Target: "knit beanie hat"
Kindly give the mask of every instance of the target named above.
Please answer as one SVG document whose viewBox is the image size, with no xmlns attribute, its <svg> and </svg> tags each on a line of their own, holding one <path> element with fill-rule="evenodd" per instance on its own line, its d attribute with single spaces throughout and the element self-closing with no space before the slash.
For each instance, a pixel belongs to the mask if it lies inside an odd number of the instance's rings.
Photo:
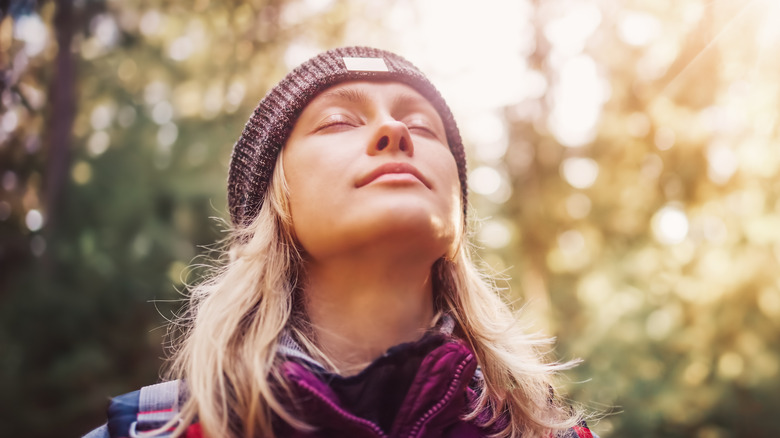
<svg viewBox="0 0 780 438">
<path fill-rule="evenodd" d="M 438 112 L 444 124 L 448 143 L 456 162 L 462 191 L 462 201 L 465 219 L 467 202 L 466 159 L 460 134 L 450 110 L 440 94 L 424 75 L 406 59 L 387 51 L 365 47 L 345 47 L 327 51 L 312 58 L 293 70 L 262 99 L 254 111 L 233 149 L 228 176 L 228 203 L 232 222 L 241 227 L 251 223 L 257 215 L 263 202 L 276 161 L 293 128 L 298 117 L 306 106 L 320 93 L 330 87 L 342 82 L 360 80 L 394 81 L 410 86 L 428 100 Z"/>
</svg>

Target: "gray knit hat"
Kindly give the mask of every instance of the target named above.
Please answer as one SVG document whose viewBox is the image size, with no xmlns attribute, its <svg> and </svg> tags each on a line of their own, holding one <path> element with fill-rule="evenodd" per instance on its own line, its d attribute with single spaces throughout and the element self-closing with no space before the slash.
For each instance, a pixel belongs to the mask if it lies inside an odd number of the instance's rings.
<svg viewBox="0 0 780 438">
<path fill-rule="evenodd" d="M 342 82 L 357 80 L 389 80 L 405 84 L 413 88 L 428 100 L 438 112 L 444 124 L 449 146 L 457 164 L 462 192 L 462 198 L 465 218 L 467 202 L 466 159 L 461 137 L 449 107 L 435 88 L 419 70 L 407 60 L 393 53 L 368 47 L 347 47 L 335 49 L 319 54 L 293 70 L 261 100 L 245 127 L 233 150 L 228 177 L 228 200 L 231 219 L 235 225 L 248 225 L 256 216 L 262 205 L 277 158 L 288 138 L 299 115 L 310 101 L 325 89 Z"/>
</svg>

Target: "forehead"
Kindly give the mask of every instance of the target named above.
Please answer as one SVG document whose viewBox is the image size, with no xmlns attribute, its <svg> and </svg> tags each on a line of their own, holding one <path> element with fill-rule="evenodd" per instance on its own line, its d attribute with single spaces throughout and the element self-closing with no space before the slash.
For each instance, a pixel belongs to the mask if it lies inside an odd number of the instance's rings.
<svg viewBox="0 0 780 438">
<path fill-rule="evenodd" d="M 398 82 L 382 81 L 351 81 L 335 85 L 318 94 L 306 107 L 336 104 L 354 104 L 358 105 L 377 104 L 386 104 L 394 106 L 410 106 L 424 108 L 435 111 L 433 105 L 424 97 L 412 87 Z"/>
</svg>

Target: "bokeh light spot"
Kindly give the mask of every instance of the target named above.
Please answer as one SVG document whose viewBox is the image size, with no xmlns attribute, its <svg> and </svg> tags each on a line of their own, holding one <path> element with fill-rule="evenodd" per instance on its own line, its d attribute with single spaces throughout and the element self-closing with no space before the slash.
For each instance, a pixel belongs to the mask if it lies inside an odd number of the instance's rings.
<svg viewBox="0 0 780 438">
<path fill-rule="evenodd" d="M 502 117 L 490 112 L 484 112 L 469 119 L 464 126 L 464 133 L 475 146 L 474 151 L 476 155 L 480 160 L 488 162 L 499 160 L 503 157 L 508 145 L 505 122 Z"/>
<path fill-rule="evenodd" d="M 666 127 L 662 127 L 655 131 L 654 143 L 658 149 L 664 151 L 669 149 L 674 146 L 676 140 L 676 136 L 673 130 Z"/>
<path fill-rule="evenodd" d="M 564 160 L 561 165 L 560 170 L 562 177 L 573 187 L 579 189 L 585 189 L 591 187 L 597 179 L 599 172 L 599 167 L 597 162 L 593 159 L 587 158 L 572 157 Z"/>
<path fill-rule="evenodd" d="M 767 317 L 774 318 L 780 317 L 780 292 L 774 288 L 767 288 L 760 292 L 757 298 L 757 303 L 759 308 Z"/>
<path fill-rule="evenodd" d="M 149 105 L 153 105 L 162 100 L 167 98 L 170 91 L 169 86 L 165 83 L 160 81 L 152 81 L 145 87 L 144 92 L 144 98 L 145 102 Z"/>
<path fill-rule="evenodd" d="M 511 239 L 511 232 L 508 226 L 500 221 L 492 220 L 483 224 L 479 233 L 479 240 L 489 247 L 495 249 L 499 249 L 507 246 Z"/>
<path fill-rule="evenodd" d="M 170 58 L 176 61 L 181 61 L 185 60 L 190 57 L 193 53 L 195 48 L 191 38 L 188 36 L 183 36 L 174 40 L 169 47 L 168 54 Z"/>
<path fill-rule="evenodd" d="M 43 227 L 44 221 L 43 214 L 42 216 L 41 212 L 35 209 L 32 209 L 26 214 L 25 219 L 25 223 L 28 229 L 34 232 L 39 230 Z"/>
<path fill-rule="evenodd" d="M 735 352 L 726 352 L 719 357 L 718 364 L 718 374 L 724 378 L 729 379 L 736 378 L 742 374 L 744 367 L 744 361 L 741 355 Z"/>
<path fill-rule="evenodd" d="M 568 4 L 566 8 L 560 8 L 564 13 L 561 17 L 551 20 L 545 25 L 543 30 L 545 36 L 555 48 L 555 50 L 567 55 L 574 55 L 582 52 L 588 39 L 591 35 L 598 27 L 602 19 L 600 10 L 596 5 L 588 2 L 573 2 Z"/>
<path fill-rule="evenodd" d="M 2 180 L 2 186 L 4 190 L 9 192 L 14 190 L 17 186 L 18 182 L 18 178 L 16 172 L 9 170 L 3 173 Z"/>
<path fill-rule="evenodd" d="M 656 212 L 652 219 L 652 227 L 653 233 L 657 241 L 663 244 L 670 245 L 680 243 L 686 238 L 689 228 L 689 222 L 687 216 L 679 207 L 670 205 L 662 208 Z"/>
<path fill-rule="evenodd" d="M 709 374 L 710 368 L 705 362 L 697 360 L 689 364 L 685 369 L 683 373 L 683 380 L 687 385 L 692 386 L 696 386 L 701 384 L 706 378 Z"/>
<path fill-rule="evenodd" d="M 109 146 L 110 142 L 110 136 L 104 131 L 96 131 L 90 135 L 87 141 L 87 148 L 88 154 L 92 157 L 96 157 L 102 154 L 106 151 Z"/>
<path fill-rule="evenodd" d="M 163 125 L 171 121 L 173 114 L 173 108 L 169 102 L 165 100 L 162 100 L 154 105 L 152 112 L 152 119 L 155 123 L 159 125 Z"/>
<path fill-rule="evenodd" d="M 618 35 L 624 42 L 632 46 L 644 46 L 648 44 L 658 36 L 661 32 L 661 23 L 652 15 L 641 12 L 629 11 L 621 14 L 618 20 Z"/>
<path fill-rule="evenodd" d="M 91 180 L 92 176 L 92 170 L 91 166 L 87 163 L 83 161 L 79 161 L 72 167 L 71 172 L 71 176 L 76 184 L 83 185 L 87 183 Z"/>
<path fill-rule="evenodd" d="M 101 130 L 105 129 L 109 127 L 113 116 L 111 107 L 105 104 L 100 104 L 102 105 L 98 105 L 92 110 L 90 118 L 91 125 L 94 130 Z"/>
<path fill-rule="evenodd" d="M 157 140 L 159 145 L 165 149 L 167 149 L 174 144 L 178 136 L 178 128 L 176 124 L 172 123 L 166 123 L 159 128 L 157 135 Z"/>
<path fill-rule="evenodd" d="M 722 142 L 713 142 L 707 149 L 708 173 L 709 179 L 717 184 L 725 184 L 737 170 L 739 162 L 737 156 L 731 148 L 726 144 Z"/>
<path fill-rule="evenodd" d="M 46 46 L 48 39 L 48 30 L 38 14 L 27 14 L 17 18 L 14 28 L 14 37 L 18 40 L 24 41 L 24 51 L 28 56 L 33 57 L 41 53 Z"/>
<path fill-rule="evenodd" d="M 14 131 L 18 125 L 19 119 L 18 114 L 13 110 L 7 110 L 0 119 L 0 127 L 4 132 L 10 133 Z"/>
<path fill-rule="evenodd" d="M 106 48 L 114 47 L 119 42 L 120 36 L 120 32 L 116 22 L 111 14 L 104 13 L 96 16 L 90 21 L 90 28 L 100 45 Z"/>
<path fill-rule="evenodd" d="M 489 195 L 495 193 L 501 185 L 501 176 L 494 168 L 487 166 L 481 166 L 472 171 L 469 176 L 470 185 L 471 189 L 477 193 L 484 195 Z"/>
<path fill-rule="evenodd" d="M 158 11 L 154 10 L 149 10 L 143 14 L 140 20 L 139 29 L 143 35 L 149 36 L 154 35 L 158 32 L 160 28 L 163 21 L 163 17 Z"/>
<path fill-rule="evenodd" d="M 566 61 L 560 69 L 559 81 L 553 92 L 554 107 L 548 121 L 548 127 L 560 144 L 569 147 L 580 147 L 592 141 L 596 134 L 596 125 L 601 115 L 602 105 L 607 96 L 603 86 L 603 82 L 598 73 L 595 61 L 587 55 L 578 55 Z"/>
<path fill-rule="evenodd" d="M 674 305 L 670 305 L 654 311 L 647 317 L 646 324 L 646 331 L 649 338 L 659 341 L 669 336 L 678 323 L 680 316 L 680 311 L 678 307 Z"/>
<path fill-rule="evenodd" d="M 567 230 L 559 235 L 557 240 L 559 248 L 565 253 L 570 254 L 575 254 L 584 250 L 586 242 L 582 234 L 576 230 Z"/>
</svg>

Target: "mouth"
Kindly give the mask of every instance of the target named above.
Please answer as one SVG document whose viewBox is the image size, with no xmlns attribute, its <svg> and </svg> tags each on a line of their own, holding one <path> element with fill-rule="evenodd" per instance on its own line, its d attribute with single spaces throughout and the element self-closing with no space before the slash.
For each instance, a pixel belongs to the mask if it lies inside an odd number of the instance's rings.
<svg viewBox="0 0 780 438">
<path fill-rule="evenodd" d="M 378 167 L 368 174 L 359 179 L 355 185 L 356 188 L 364 186 L 372 182 L 383 175 L 402 174 L 412 175 L 429 189 L 431 189 L 430 183 L 413 165 L 406 163 L 396 162 L 394 163 L 387 163 Z"/>
</svg>

